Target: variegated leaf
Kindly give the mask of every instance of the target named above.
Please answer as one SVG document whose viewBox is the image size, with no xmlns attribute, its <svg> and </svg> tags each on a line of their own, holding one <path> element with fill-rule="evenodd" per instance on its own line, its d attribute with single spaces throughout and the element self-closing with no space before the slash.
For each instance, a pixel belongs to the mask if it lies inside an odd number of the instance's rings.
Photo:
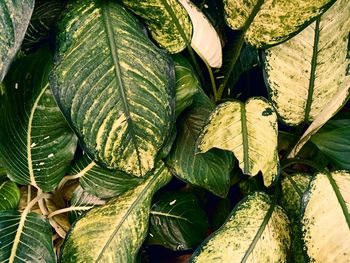
<svg viewBox="0 0 350 263">
<path fill-rule="evenodd" d="M 51 76 L 52 89 L 60 107 L 80 138 L 85 151 L 95 160 L 103 166 L 112 169 L 117 169 L 138 176 L 143 176 L 154 167 L 154 163 L 158 152 L 162 147 L 173 125 L 174 112 L 175 80 L 174 68 L 170 57 L 163 51 L 157 48 L 147 37 L 139 21 L 122 6 L 112 1 L 106 1 L 80 0 L 70 4 L 68 10 L 60 24 L 59 46 L 56 63 Z"/>
<path fill-rule="evenodd" d="M 240 167 L 245 174 L 255 176 L 260 170 L 264 178 L 264 185 L 269 186 L 274 180 L 279 172 L 279 163 L 277 151 L 277 117 L 272 106 L 264 98 L 251 98 L 244 104 L 238 101 L 231 101 L 220 104 L 211 115 L 207 124 L 203 129 L 201 134 L 197 141 L 198 151 L 203 153 L 212 148 L 217 148 L 225 150 L 232 151 L 238 160 Z"/>
<path fill-rule="evenodd" d="M 350 173 L 345 171 L 337 171 L 326 174 L 320 173 L 311 181 L 310 188 L 303 198 L 303 212 L 302 223 L 305 247 L 311 262 L 320 263 L 330 263 L 337 262 L 342 263 L 349 262 L 350 256 L 350 190 Z"/>
<path fill-rule="evenodd" d="M 16 61 L 4 81 L 6 92 L 0 98 L 0 118 L 2 121 L 0 128 L 0 158 L 7 172 L 9 178 L 19 184 L 25 185 L 30 184 L 45 191 L 50 191 L 54 189 L 60 181 L 68 169 L 73 158 L 77 143 L 77 139 L 65 120 L 52 95 L 48 81 L 48 74 L 52 67 L 52 55 L 48 48 L 43 48 L 33 55 L 25 57 Z"/>
<path fill-rule="evenodd" d="M 271 200 L 269 196 L 263 193 L 254 193 L 246 198 L 235 207 L 227 222 L 197 249 L 194 253 L 190 262 L 195 263 L 207 262 L 216 263 L 228 262 L 232 263 L 253 262 L 287 262 L 287 254 L 290 244 L 290 239 L 289 222 L 288 218 L 282 209 L 276 205 L 276 200 Z"/>
<path fill-rule="evenodd" d="M 192 36 L 193 27 L 189 16 L 185 8 L 180 4 L 178 0 L 145 0 L 141 1 L 135 0 L 122 0 L 123 4 L 135 13 L 142 18 L 150 31 L 153 38 L 160 46 L 166 49 L 171 53 L 178 53 L 182 51 L 186 48 L 186 41 L 181 34 L 173 20 L 170 12 L 169 14 L 169 8 L 172 10 L 187 39 L 190 40 Z"/>
<path fill-rule="evenodd" d="M 231 28 L 237 30 L 242 30 L 246 41 L 251 45 L 260 48 L 264 48 L 281 43 L 295 35 L 312 22 L 318 16 L 328 9 L 336 0 L 314 0 L 310 1 L 298 0 L 281 0 L 277 1 L 269 0 L 224 0 L 226 21 Z"/>
<path fill-rule="evenodd" d="M 147 233 L 148 222 L 151 202 L 154 193 L 171 179 L 171 174 L 164 165 L 160 162 L 143 183 L 135 188 L 128 191 L 118 197 L 111 200 L 105 205 L 101 207 L 95 208 L 90 211 L 73 225 L 65 242 L 62 253 L 61 262 L 73 262 L 77 263 L 94 262 L 118 262 L 122 263 L 135 261 L 137 252 L 143 241 Z"/>
<path fill-rule="evenodd" d="M 15 209 L 18 207 L 20 199 L 20 192 L 18 186 L 14 182 L 7 180 L 8 181 L 0 182 L 0 211 L 3 210 L 8 210 Z"/>
<path fill-rule="evenodd" d="M 0 5 L 0 83 L 2 82 L 6 74 L 10 64 L 12 60 L 15 56 L 22 42 L 34 8 L 34 0 L 1 0 Z"/>
<path fill-rule="evenodd" d="M 350 73 L 349 71 L 350 59 L 348 55 L 348 40 L 350 24 L 349 13 L 350 15 L 350 2 L 347 0 L 338 0 L 330 9 L 299 34 L 285 43 L 269 49 L 265 51 L 265 57 L 264 66 L 267 84 L 269 87 L 272 101 L 279 115 L 283 121 L 289 125 L 297 125 L 303 122 L 308 122 L 314 120 L 315 118 L 340 90 L 350 87 Z"/>
</svg>

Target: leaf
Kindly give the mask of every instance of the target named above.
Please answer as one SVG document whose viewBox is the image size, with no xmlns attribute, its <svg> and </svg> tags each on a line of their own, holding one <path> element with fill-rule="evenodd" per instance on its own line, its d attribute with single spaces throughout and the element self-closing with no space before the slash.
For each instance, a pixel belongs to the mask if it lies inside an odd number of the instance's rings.
<svg viewBox="0 0 350 263">
<path fill-rule="evenodd" d="M 138 178 L 125 173 L 120 171 L 114 171 L 105 169 L 101 167 L 95 163 L 85 155 L 81 159 L 76 162 L 71 169 L 70 174 L 83 174 L 79 181 L 80 184 L 84 190 L 91 194 L 100 198 L 109 198 L 114 197 L 120 195 L 126 191 L 135 187 L 139 184 L 143 182 L 143 179 Z"/>
<path fill-rule="evenodd" d="M 6 74 L 10 64 L 17 52 L 21 45 L 23 39 L 33 11 L 34 7 L 34 0 L 2 0 L 0 4 L 0 71 L 0 83 L 2 82 Z"/>
<path fill-rule="evenodd" d="M 193 100 L 193 96 L 198 92 L 201 87 L 200 82 L 196 75 L 194 70 L 190 63 L 181 55 L 172 56 L 174 63 L 175 67 L 176 83 L 176 106 L 175 110 L 176 116 L 179 116 L 181 112 L 192 104 Z"/>
<path fill-rule="evenodd" d="M 51 53 L 47 48 L 43 48 L 33 55 L 25 57 L 16 61 L 4 82 L 6 89 L 6 93 L 0 97 L 1 104 L 0 117 L 2 124 L 0 127 L 0 157 L 7 172 L 9 178 L 16 183 L 24 185 L 30 184 L 45 191 L 50 191 L 55 188 L 68 169 L 76 148 L 77 138 L 68 126 L 53 97 L 48 82 L 48 74 L 52 65 L 52 57 Z"/>
<path fill-rule="evenodd" d="M 322 0 L 306 1 L 300 0 L 290 1 L 286 0 L 282 1 L 272 1 L 256 0 L 252 1 L 234 0 L 224 0 L 224 7 L 226 22 L 233 30 L 242 30 L 246 42 L 251 45 L 258 48 L 266 48 L 280 43 L 290 38 L 295 35 L 308 25 L 331 6 L 336 0 Z"/>
<path fill-rule="evenodd" d="M 186 43 L 173 20 L 171 15 L 168 11 L 167 7 L 170 7 L 173 11 L 187 39 L 191 39 L 193 30 L 192 22 L 185 8 L 180 4 L 178 0 L 146 0 L 142 1 L 134 0 L 122 0 L 123 4 L 143 19 L 143 21 L 147 26 L 150 31 L 153 38 L 159 45 L 171 53 L 178 53 L 182 51 L 186 48 Z"/>
<path fill-rule="evenodd" d="M 196 154 L 196 141 L 204 124 L 211 111 L 214 107 L 209 98 L 201 91 L 194 96 L 194 102 L 192 106 L 185 116 L 179 120 L 178 135 L 174 145 L 167 159 L 167 164 L 178 178 L 192 184 L 202 187 L 215 194 L 222 197 L 226 196 L 230 186 L 230 172 L 233 166 L 233 159 L 231 154 L 220 150 L 215 149 L 203 154 Z"/>
<path fill-rule="evenodd" d="M 51 81 L 53 92 L 60 107 L 78 135 L 86 152 L 103 167 L 120 170 L 138 176 L 143 176 L 153 168 L 155 159 L 158 153 L 170 132 L 174 116 L 175 78 L 173 65 L 170 58 L 167 54 L 155 47 L 145 34 L 140 23 L 119 4 L 103 1 L 81 0 L 71 4 L 60 25 L 59 48 L 55 65 L 51 75 Z"/>
<path fill-rule="evenodd" d="M 302 197 L 308 186 L 312 176 L 305 174 L 298 174 L 288 175 L 281 181 L 282 189 L 282 195 L 280 199 L 281 206 L 285 209 L 291 221 L 292 237 L 292 242 L 290 251 L 290 258 L 288 262 L 306 263 L 307 261 L 304 256 L 303 246 L 302 241 L 302 233 L 300 225 L 301 205 Z"/>
<path fill-rule="evenodd" d="M 289 158 L 294 158 L 308 141 L 311 137 L 313 135 L 330 119 L 346 104 L 350 97 L 350 86 L 348 86 L 338 92 L 332 99 L 317 116 L 308 128 L 301 137 L 297 143 L 292 150 L 288 157 Z"/>
<path fill-rule="evenodd" d="M 82 187 L 78 186 L 74 191 L 72 195 L 72 197 L 70 201 L 70 208 L 75 208 L 71 212 L 69 216 L 70 222 L 74 222 L 74 221 L 82 216 L 85 212 L 89 210 L 95 206 L 99 206 L 103 205 L 107 202 L 106 201 L 90 194 L 88 192 L 84 191 Z"/>
<path fill-rule="evenodd" d="M 147 241 L 146 242 L 150 244 L 158 244 L 175 251 L 178 250 L 186 250 L 194 248 L 200 244 L 204 239 L 209 229 L 209 225 L 207 216 L 204 210 L 199 206 L 197 197 L 193 193 L 179 192 L 166 192 L 157 197 L 157 199 L 151 208 L 150 217 L 150 227 Z"/>
<path fill-rule="evenodd" d="M 315 144 L 319 148 L 322 153 L 324 153 L 337 168 L 350 170 L 350 120 L 346 119 L 344 120 L 332 120 L 327 123 L 320 131 L 311 137 L 311 142 Z"/>
<path fill-rule="evenodd" d="M 43 262 L 47 263 L 56 262 L 55 256 L 51 239 L 52 234 L 50 225 L 46 219 L 35 213 L 26 211 L 21 214 L 16 211 L 13 210 L 9 211 L 0 211 L 0 261 L 12 263 L 15 262 L 31 262 L 35 263 L 39 262 Z"/>
<path fill-rule="evenodd" d="M 11 181 L 7 180 L 8 181 L 0 182 L 0 211 L 3 210 L 10 210 L 15 209 L 18 207 L 20 198 L 20 193 L 19 189 L 15 183 Z"/>
<path fill-rule="evenodd" d="M 211 115 L 208 122 L 202 131 L 197 141 L 198 151 L 204 153 L 212 148 L 216 148 L 231 151 L 234 153 L 244 174 L 255 176 L 260 170 L 264 178 L 264 183 L 267 187 L 274 181 L 279 172 L 279 165 L 277 149 L 277 118 L 273 108 L 265 99 L 256 97 L 250 99 L 244 104 L 238 101 L 231 101 L 220 104 Z"/>
<path fill-rule="evenodd" d="M 350 245 L 349 241 L 350 237 L 350 215 L 349 211 L 350 207 L 350 174 L 345 171 L 336 171 L 328 174 L 319 173 L 311 182 L 309 190 L 303 199 L 303 207 L 302 228 L 304 235 L 304 241 L 306 250 L 311 262 L 348 262 L 349 258 Z"/>
<path fill-rule="evenodd" d="M 159 163 L 153 172 L 142 184 L 118 197 L 113 199 L 104 206 L 95 208 L 90 211 L 73 225 L 66 240 L 63 248 L 61 262 L 95 262 L 99 261 L 106 262 L 134 262 L 138 250 L 146 236 L 151 200 L 154 193 L 171 179 L 171 175 L 165 166 Z"/>
<path fill-rule="evenodd" d="M 282 120 L 289 125 L 297 125 L 303 122 L 308 122 L 314 120 L 319 113 L 328 105 L 337 92 L 350 87 L 350 76 L 347 72 L 348 65 L 350 61 L 347 56 L 348 52 L 348 38 L 350 23 L 349 16 L 350 2 L 346 0 L 339 0 L 325 13 L 298 35 L 286 42 L 282 44 L 265 51 L 264 61 L 265 79 L 269 88 L 272 102 Z"/>
<path fill-rule="evenodd" d="M 246 198 L 237 205 L 230 216 L 227 222 L 197 249 L 194 253 L 190 262 L 229 262 L 233 263 L 238 262 L 286 262 L 287 252 L 290 245 L 289 222 L 288 218 L 280 207 L 276 205 L 276 200 L 271 201 L 268 195 L 256 192 Z"/>
</svg>

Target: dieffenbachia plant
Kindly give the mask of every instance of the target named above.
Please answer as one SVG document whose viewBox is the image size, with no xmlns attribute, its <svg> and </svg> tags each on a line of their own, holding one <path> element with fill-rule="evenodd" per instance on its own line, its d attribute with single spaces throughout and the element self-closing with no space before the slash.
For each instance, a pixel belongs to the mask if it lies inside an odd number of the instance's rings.
<svg viewBox="0 0 350 263">
<path fill-rule="evenodd" d="M 280 1 L 262 0 L 17 0 L 2 0 L 0 4 L 0 262 L 141 262 L 228 262 L 344 263 L 350 261 L 350 110 L 348 102 L 350 95 L 350 2 L 346 0 Z"/>
</svg>

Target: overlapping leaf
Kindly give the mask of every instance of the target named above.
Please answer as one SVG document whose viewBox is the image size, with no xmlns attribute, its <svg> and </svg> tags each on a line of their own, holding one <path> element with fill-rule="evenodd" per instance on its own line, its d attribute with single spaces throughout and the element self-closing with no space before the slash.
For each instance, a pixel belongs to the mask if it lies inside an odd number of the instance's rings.
<svg viewBox="0 0 350 263">
<path fill-rule="evenodd" d="M 266 194 L 260 193 L 254 193 L 239 203 L 233 211 L 227 222 L 197 249 L 194 253 L 190 262 L 194 262 L 198 263 L 203 262 L 229 262 L 233 263 L 237 262 L 286 262 L 287 258 L 287 254 L 290 244 L 289 222 L 288 218 L 280 207 L 276 205 L 276 200 L 272 201 Z"/>
<path fill-rule="evenodd" d="M 0 211 L 3 210 L 7 210 L 16 209 L 18 206 L 20 199 L 20 193 L 19 189 L 15 183 L 11 181 L 7 180 L 8 181 L 0 182 Z"/>
<path fill-rule="evenodd" d="M 171 174 L 162 163 L 158 163 L 158 165 L 149 177 L 140 185 L 133 189 L 110 201 L 105 205 L 101 207 L 95 208 L 90 211 L 73 225 L 65 242 L 62 254 L 61 262 L 122 262 L 134 262 L 137 252 L 143 241 L 146 235 L 152 196 L 157 190 L 171 179 Z"/>
<path fill-rule="evenodd" d="M 34 7 L 34 0 L 2 0 L 0 4 L 0 83 L 2 82 L 5 76 L 11 62 L 21 45 L 23 39 L 33 11 Z"/>
<path fill-rule="evenodd" d="M 205 154 L 209 149 L 215 148 L 232 151 L 238 160 L 240 167 L 245 174 L 255 176 L 260 170 L 264 178 L 264 183 L 267 187 L 274 181 L 279 172 L 279 164 L 277 150 L 277 117 L 272 106 L 264 98 L 251 98 L 244 104 L 238 101 L 231 101 L 220 104 L 211 115 L 208 122 L 204 127 L 198 139 L 198 151 Z"/>
<path fill-rule="evenodd" d="M 4 82 L 7 92 L 0 97 L 1 104 L 0 117 L 2 121 L 0 128 L 0 157 L 10 179 L 20 184 L 30 184 L 42 189 L 44 191 L 50 191 L 56 186 L 64 175 L 69 166 L 75 151 L 77 140 L 56 104 L 48 84 L 48 73 L 52 65 L 52 56 L 49 49 L 45 48 L 37 52 L 37 53 L 19 60 L 14 64 Z"/>
<path fill-rule="evenodd" d="M 174 69 L 169 55 L 157 48 L 147 37 L 139 21 L 123 7 L 112 1 L 84 1 L 80 0 L 71 4 L 60 25 L 59 46 L 56 63 L 51 76 L 52 88 L 59 105 L 79 136 L 84 148 L 90 156 L 104 166 L 111 169 L 118 169 L 137 176 L 143 176 L 152 169 L 158 152 L 162 147 L 170 131 L 174 116 Z"/>
<path fill-rule="evenodd" d="M 336 0 L 314 0 L 310 1 L 296 0 L 281 0 L 277 1 L 251 0 L 247 1 L 243 0 L 224 0 L 225 8 L 225 15 L 227 23 L 232 29 L 238 30 L 242 30 L 246 41 L 251 45 L 259 48 L 266 47 L 280 43 L 292 37 L 304 28 L 333 4 Z"/>
<path fill-rule="evenodd" d="M 271 98 L 278 113 L 284 122 L 291 125 L 295 125 L 314 120 L 315 118 L 339 91 L 350 88 L 350 76 L 348 66 L 350 62 L 348 55 L 348 39 L 350 23 L 349 17 L 350 9 L 350 2 L 346 0 L 339 0 L 325 13 L 297 36 L 282 44 L 265 51 L 265 60 L 264 65 L 267 83 L 270 89 Z M 339 103 L 339 107 L 343 104 Z"/>
<path fill-rule="evenodd" d="M 337 171 L 327 174 L 320 173 L 311 181 L 310 188 L 303 200 L 303 204 L 304 208 L 302 220 L 305 247 L 311 262 L 319 263 L 332 262 L 348 262 L 350 257 L 350 245 L 349 241 L 350 237 L 350 173 L 345 171 Z"/>
</svg>

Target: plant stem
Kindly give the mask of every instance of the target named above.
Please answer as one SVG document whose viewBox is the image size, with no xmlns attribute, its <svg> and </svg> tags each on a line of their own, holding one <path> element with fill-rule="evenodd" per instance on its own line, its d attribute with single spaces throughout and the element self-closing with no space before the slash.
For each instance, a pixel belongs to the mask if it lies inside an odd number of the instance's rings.
<svg viewBox="0 0 350 263">
<path fill-rule="evenodd" d="M 68 175 L 62 178 L 62 179 L 57 188 L 58 191 L 61 190 L 68 181 L 78 179 L 80 178 L 90 170 L 97 164 L 93 161 L 82 170 L 79 173 L 75 175 Z"/>
<path fill-rule="evenodd" d="M 48 215 L 48 218 L 51 218 L 55 216 L 60 214 L 65 213 L 72 211 L 85 211 L 89 210 L 94 207 L 92 206 L 88 206 L 84 207 L 69 207 L 57 210 L 53 212 Z"/>
<path fill-rule="evenodd" d="M 296 183 L 291 176 L 287 173 L 283 171 L 281 173 L 289 180 L 295 190 L 299 196 L 301 199 L 303 195 L 303 193 L 302 192 Z"/>
</svg>

